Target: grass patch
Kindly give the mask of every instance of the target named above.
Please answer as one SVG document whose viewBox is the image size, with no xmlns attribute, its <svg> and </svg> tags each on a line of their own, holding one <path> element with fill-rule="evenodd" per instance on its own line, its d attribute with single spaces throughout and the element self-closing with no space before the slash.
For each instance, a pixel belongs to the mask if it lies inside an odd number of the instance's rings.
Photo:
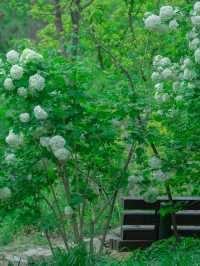
<svg viewBox="0 0 200 266">
<path fill-rule="evenodd" d="M 38 263 L 37 266 L 200 266 L 200 240 L 192 238 L 182 238 L 181 243 L 177 245 L 174 238 L 169 238 L 171 239 L 156 242 L 149 248 L 145 250 L 135 250 L 131 256 L 125 260 L 121 261 L 116 260 L 109 256 L 93 257 L 89 256 L 86 251 L 85 247 L 78 247 L 74 249 L 68 254 L 60 250 L 57 250 L 55 256 L 50 260 L 52 261 Z"/>
</svg>

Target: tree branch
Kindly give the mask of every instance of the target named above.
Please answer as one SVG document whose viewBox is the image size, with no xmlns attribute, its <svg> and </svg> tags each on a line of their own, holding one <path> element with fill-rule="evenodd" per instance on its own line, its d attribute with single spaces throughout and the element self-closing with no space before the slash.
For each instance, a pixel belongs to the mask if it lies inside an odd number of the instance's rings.
<svg viewBox="0 0 200 266">
<path fill-rule="evenodd" d="M 82 6 L 81 5 L 81 10 L 83 10 L 90 6 L 95 0 L 89 0 L 89 1 Z"/>
</svg>

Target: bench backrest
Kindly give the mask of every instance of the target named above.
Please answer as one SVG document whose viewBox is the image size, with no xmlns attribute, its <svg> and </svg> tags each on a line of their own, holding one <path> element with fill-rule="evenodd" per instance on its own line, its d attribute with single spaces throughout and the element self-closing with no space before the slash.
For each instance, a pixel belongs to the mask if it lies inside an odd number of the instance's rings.
<svg viewBox="0 0 200 266">
<path fill-rule="evenodd" d="M 123 209 L 122 218 L 121 238 L 124 240 L 158 240 L 160 236 L 159 232 L 161 223 L 163 218 L 160 215 L 159 211 L 163 203 L 170 204 L 168 197 L 159 197 L 156 202 L 152 203 L 145 202 L 142 198 L 124 197 L 122 200 Z M 173 200 L 174 203 L 177 208 L 176 216 L 176 220 L 178 228 L 180 235 L 185 236 L 200 236 L 200 197 L 174 197 Z M 169 232 L 172 224 L 169 224 Z"/>
</svg>

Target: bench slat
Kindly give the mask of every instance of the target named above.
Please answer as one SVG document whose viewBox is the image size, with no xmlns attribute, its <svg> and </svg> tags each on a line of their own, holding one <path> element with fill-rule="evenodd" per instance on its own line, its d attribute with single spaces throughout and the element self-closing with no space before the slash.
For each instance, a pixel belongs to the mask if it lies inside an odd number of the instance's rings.
<svg viewBox="0 0 200 266">
<path fill-rule="evenodd" d="M 156 216 L 155 211 L 141 211 L 143 212 L 135 211 L 124 211 L 122 215 L 123 221 L 123 225 L 150 225 L 155 224 L 159 222 L 159 218 L 160 217 Z"/>
<path fill-rule="evenodd" d="M 122 198 L 122 205 L 125 211 L 126 210 L 130 210 L 139 209 L 144 210 L 159 209 L 161 201 L 162 202 L 167 202 L 169 201 L 168 197 L 164 196 L 160 197 L 159 197 L 157 201 L 154 203 L 149 203 L 145 202 L 143 198 L 125 197 Z M 183 206 L 183 209 L 188 210 L 200 210 L 200 197 L 173 197 L 173 202 L 182 206 Z"/>
<path fill-rule="evenodd" d="M 200 237 L 200 226 L 178 226 L 178 231 L 181 236 L 188 237 L 188 236 L 193 237 Z"/>
<path fill-rule="evenodd" d="M 122 226 L 121 237 L 122 240 L 156 240 L 157 237 L 156 236 L 155 227 L 153 226 Z"/>
<path fill-rule="evenodd" d="M 177 225 L 189 225 L 200 226 L 200 213 L 196 211 L 192 211 L 194 212 L 181 212 L 176 214 L 176 219 Z"/>
<path fill-rule="evenodd" d="M 133 249 L 140 248 L 145 248 L 150 246 L 153 242 L 154 241 L 146 240 L 128 240 L 121 240 L 120 238 L 116 239 L 112 239 L 112 244 L 113 249 L 123 252 L 125 252 L 129 251 Z"/>
<path fill-rule="evenodd" d="M 136 199 L 132 198 L 123 198 L 122 201 L 123 209 L 126 210 L 131 210 L 133 209 L 138 210 L 142 209 L 140 210 L 151 210 L 151 209 L 153 210 L 158 209 L 160 208 L 160 204 L 159 202 L 153 203 L 148 203 L 143 200 L 144 199 L 134 198 Z"/>
</svg>

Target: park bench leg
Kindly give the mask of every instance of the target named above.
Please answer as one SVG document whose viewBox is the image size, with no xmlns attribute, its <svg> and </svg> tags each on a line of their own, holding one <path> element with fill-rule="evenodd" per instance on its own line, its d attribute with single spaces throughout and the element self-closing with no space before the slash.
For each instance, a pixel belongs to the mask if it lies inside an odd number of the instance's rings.
<svg viewBox="0 0 200 266">
<path fill-rule="evenodd" d="M 159 232 L 159 239 L 163 239 L 168 238 L 171 236 L 172 236 L 171 223 L 171 215 L 165 215 L 164 217 L 160 217 Z"/>
</svg>

